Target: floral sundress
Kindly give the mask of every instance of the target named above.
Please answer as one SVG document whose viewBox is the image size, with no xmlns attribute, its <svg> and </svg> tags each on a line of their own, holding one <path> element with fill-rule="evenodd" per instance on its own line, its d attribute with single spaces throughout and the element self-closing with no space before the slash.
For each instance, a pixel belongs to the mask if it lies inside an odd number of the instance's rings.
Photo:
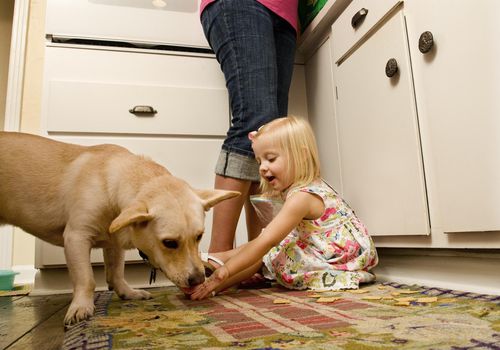
<svg viewBox="0 0 500 350">
<path fill-rule="evenodd" d="M 302 220 L 296 228 L 277 246 L 271 249 L 263 258 L 265 277 L 276 280 L 280 284 L 291 289 L 334 290 L 359 288 L 359 283 L 374 281 L 375 277 L 369 270 L 377 265 L 378 257 L 374 244 L 365 227 L 345 201 L 327 184 L 323 180 L 318 180 L 307 186 L 291 189 L 286 195 L 286 199 L 299 191 L 315 194 L 323 200 L 326 209 L 320 218 L 313 220 Z"/>
</svg>

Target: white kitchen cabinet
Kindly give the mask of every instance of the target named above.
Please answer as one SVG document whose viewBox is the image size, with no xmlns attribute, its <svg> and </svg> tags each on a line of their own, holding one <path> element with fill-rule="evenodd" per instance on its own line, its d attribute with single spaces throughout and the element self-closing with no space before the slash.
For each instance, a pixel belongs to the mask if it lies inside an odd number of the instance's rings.
<svg viewBox="0 0 500 350">
<path fill-rule="evenodd" d="M 335 114 L 340 156 L 340 174 L 343 194 L 367 225 L 378 247 L 500 248 L 500 166 L 500 101 L 497 97 L 500 87 L 500 46 L 495 39 L 500 33 L 494 14 L 500 9 L 498 1 L 419 1 L 415 0 L 371 2 L 364 0 L 354 0 L 334 24 L 329 38 L 332 47 L 333 77 L 336 89 Z M 385 77 L 385 65 L 389 58 L 397 59 L 398 73 L 392 78 Z M 368 10 L 355 29 L 350 22 L 359 9 Z M 423 32 L 431 32 L 433 40 L 424 41 L 419 42 Z M 431 43 L 426 54 L 420 51 L 419 44 Z M 411 232 L 405 230 L 408 220 L 413 220 Z"/>
<path fill-rule="evenodd" d="M 333 57 L 340 57 L 335 66 L 334 73 L 336 81 L 337 97 L 336 105 L 342 186 L 341 193 L 365 223 L 372 235 L 427 235 L 430 230 L 418 124 L 404 18 L 401 8 L 394 8 L 392 4 L 388 8 L 393 12 L 385 15 L 386 19 L 382 26 L 372 29 L 372 34 L 365 40 L 359 43 L 353 36 L 354 49 L 344 47 L 345 51 L 335 52 L 335 48 L 342 49 L 339 45 L 333 46 Z M 353 29 L 349 20 L 347 27 L 344 22 L 340 21 L 332 27 L 334 43 L 337 36 L 348 36 Z M 386 75 L 386 63 L 392 59 L 396 61 L 398 70 L 391 78 Z M 357 3 L 353 3 L 343 14 L 351 16 L 352 10 L 358 10 Z M 371 7 L 367 7 L 370 15 Z"/>
<path fill-rule="evenodd" d="M 333 65 L 331 51 L 331 40 L 329 37 L 306 63 L 305 67 L 306 77 L 306 85 L 309 121 L 315 133 L 317 141 L 320 159 L 322 176 L 330 185 L 339 192 L 341 188 L 340 162 L 339 158 L 337 123 L 335 115 L 335 95 L 333 81 Z"/>
<path fill-rule="evenodd" d="M 87 41 L 91 40 L 121 42 L 126 42 L 133 46 L 147 46 L 166 45 L 187 48 L 209 48 L 200 24 L 199 13 L 199 4 L 201 0 L 167 0 L 154 2 L 150 0 L 47 0 L 46 33 L 58 40 Z"/>
<path fill-rule="evenodd" d="M 136 51 L 101 50 L 85 47 L 56 45 L 46 47 L 45 68 L 46 83 L 44 90 L 44 112 L 46 116 L 44 128 L 51 133 L 70 132 L 75 133 L 142 134 L 156 135 L 199 136 L 224 136 L 229 126 L 230 115 L 227 89 L 217 61 L 211 57 L 200 57 Z M 138 106 L 148 106 L 153 113 L 134 113 Z"/>
<path fill-rule="evenodd" d="M 423 0 L 405 2 L 405 7 L 416 94 L 423 140 L 425 168 L 428 172 L 429 195 L 439 216 L 435 219 L 444 233 L 467 232 L 500 231 L 500 98 L 500 46 L 499 42 L 500 30 L 497 15 L 500 10 L 500 2 L 493 0 L 479 1 Z M 428 53 L 419 52 L 419 37 L 426 31 L 432 32 L 434 44 Z"/>
</svg>

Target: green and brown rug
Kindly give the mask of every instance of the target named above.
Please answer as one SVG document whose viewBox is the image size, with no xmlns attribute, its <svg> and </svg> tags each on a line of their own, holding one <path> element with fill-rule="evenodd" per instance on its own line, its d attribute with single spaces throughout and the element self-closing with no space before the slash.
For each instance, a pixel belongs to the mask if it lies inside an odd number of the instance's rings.
<svg viewBox="0 0 500 350">
<path fill-rule="evenodd" d="M 96 294 L 96 314 L 92 319 L 72 327 L 66 333 L 63 349 L 228 349 L 350 349 L 354 350 L 377 349 L 450 349 L 458 350 L 479 349 L 500 349 L 500 297 L 433 288 L 392 284 L 371 284 L 357 291 L 315 293 L 310 291 L 292 291 L 277 287 L 262 289 L 230 291 L 204 301 L 190 301 L 175 287 L 153 290 L 154 299 L 143 301 L 121 301 L 111 292 L 101 292 Z"/>
</svg>

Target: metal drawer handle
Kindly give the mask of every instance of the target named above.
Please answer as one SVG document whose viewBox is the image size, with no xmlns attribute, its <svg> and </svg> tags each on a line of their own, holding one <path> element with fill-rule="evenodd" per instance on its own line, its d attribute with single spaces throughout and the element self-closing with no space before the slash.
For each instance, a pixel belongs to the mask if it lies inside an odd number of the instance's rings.
<svg viewBox="0 0 500 350">
<path fill-rule="evenodd" d="M 398 65 L 396 59 L 392 58 L 387 61 L 385 69 L 386 76 L 390 78 L 394 76 L 398 71 Z"/>
<path fill-rule="evenodd" d="M 352 18 L 351 23 L 352 27 L 356 29 L 358 25 L 360 25 L 363 21 L 365 17 L 366 17 L 368 13 L 368 9 L 364 8 L 361 8 Z"/>
<path fill-rule="evenodd" d="M 128 111 L 132 114 L 143 117 L 150 117 L 154 116 L 157 112 L 152 106 L 140 105 L 136 105 L 138 106 L 135 106 L 131 109 Z"/>
<path fill-rule="evenodd" d="M 418 45 L 421 53 L 428 53 L 432 49 L 434 44 L 433 35 L 430 31 L 426 31 L 421 34 L 421 35 L 419 39 Z"/>
</svg>

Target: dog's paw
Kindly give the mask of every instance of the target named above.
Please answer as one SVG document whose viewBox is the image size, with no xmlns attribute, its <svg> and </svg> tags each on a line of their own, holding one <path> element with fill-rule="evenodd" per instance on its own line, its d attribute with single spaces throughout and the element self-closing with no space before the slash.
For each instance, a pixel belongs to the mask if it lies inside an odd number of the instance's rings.
<svg viewBox="0 0 500 350">
<path fill-rule="evenodd" d="M 125 292 L 119 293 L 117 293 L 120 298 L 126 300 L 136 300 L 151 299 L 152 295 L 148 292 L 143 290 L 137 289 L 130 289 Z"/>
<path fill-rule="evenodd" d="M 90 317 L 94 314 L 94 306 L 93 302 L 79 302 L 73 301 L 70 305 L 65 316 L 64 321 L 65 325 L 70 325 L 75 324 L 84 320 Z"/>
</svg>

